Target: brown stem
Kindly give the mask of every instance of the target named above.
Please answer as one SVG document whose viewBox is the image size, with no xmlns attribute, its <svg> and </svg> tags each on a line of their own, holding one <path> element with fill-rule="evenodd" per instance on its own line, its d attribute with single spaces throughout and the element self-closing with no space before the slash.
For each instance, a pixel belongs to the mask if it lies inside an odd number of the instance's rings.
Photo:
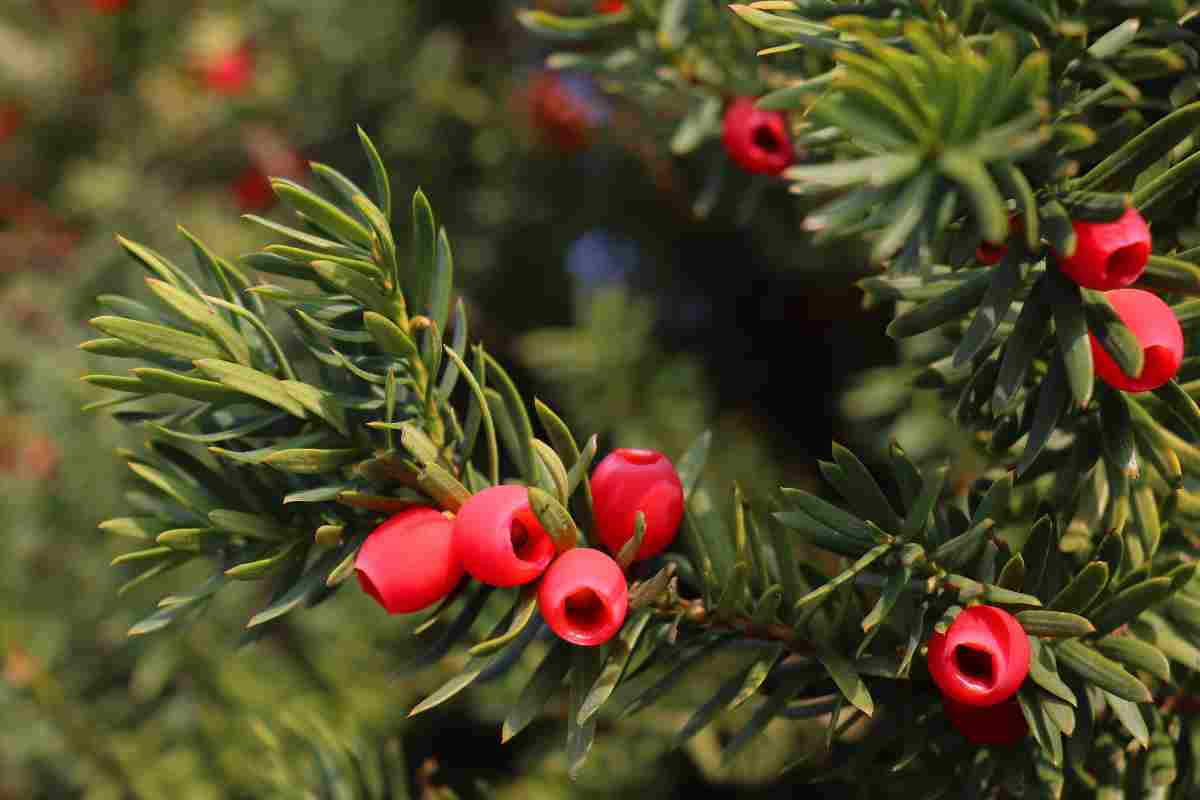
<svg viewBox="0 0 1200 800">
<path fill-rule="evenodd" d="M 813 645 L 789 626 L 777 623 L 761 624 L 743 615 L 710 614 L 701 600 L 678 599 L 674 604 L 657 607 L 660 612 L 669 617 L 681 616 L 694 625 L 711 629 L 733 631 L 749 638 L 781 643 L 790 652 L 800 655 L 810 655 L 816 651 Z"/>
</svg>

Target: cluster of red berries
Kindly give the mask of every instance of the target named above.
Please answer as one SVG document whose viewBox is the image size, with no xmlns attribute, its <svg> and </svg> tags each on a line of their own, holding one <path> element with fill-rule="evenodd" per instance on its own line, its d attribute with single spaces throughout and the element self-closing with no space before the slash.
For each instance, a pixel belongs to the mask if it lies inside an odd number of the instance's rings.
<svg viewBox="0 0 1200 800">
<path fill-rule="evenodd" d="M 599 549 L 573 548 L 560 553 L 531 508 L 526 486 L 498 485 L 474 494 L 454 516 L 429 507 L 408 509 L 388 519 L 367 537 L 354 563 L 361 587 L 391 613 L 410 613 L 424 609 L 450 595 L 465 574 L 485 584 L 498 587 L 521 586 L 540 579 L 538 601 L 542 618 L 559 637 L 576 645 L 593 646 L 606 642 L 621 628 L 628 608 L 628 589 L 623 569 L 612 557 Z M 595 524 L 601 544 L 615 555 L 634 537 L 637 512 L 644 514 L 645 530 L 635 560 L 645 560 L 664 550 L 673 540 L 683 514 L 683 488 L 671 461 L 656 451 L 619 448 L 599 463 L 591 479 Z"/>
<path fill-rule="evenodd" d="M 1136 209 L 1131 208 L 1111 222 L 1073 221 L 1077 244 L 1074 255 L 1057 258 L 1058 269 L 1080 287 L 1103 292 L 1116 313 L 1139 341 L 1144 351 L 1144 367 L 1138 376 L 1127 376 L 1094 336 L 1090 335 L 1095 373 L 1106 383 L 1116 389 L 1128 392 L 1143 392 L 1158 388 L 1175 376 L 1183 360 L 1184 344 L 1181 326 L 1168 305 L 1156 295 L 1143 290 L 1129 288 L 1143 273 L 1152 250 L 1151 233 L 1145 220 Z M 1007 253 L 1007 246 L 984 243 L 976 250 L 976 260 L 985 265 L 997 264 Z M 1010 232 L 1019 233 L 1023 229 L 1018 216 L 1010 221 Z"/>
<path fill-rule="evenodd" d="M 761 110 L 756 107 L 754 98 L 740 97 L 729 104 L 723 119 L 722 142 L 730 159 L 747 171 L 758 174 L 777 175 L 794 162 L 794 152 L 784 115 L 778 112 Z"/>
<path fill-rule="evenodd" d="M 933 680 L 942 692 L 944 712 L 954 728 L 973 744 L 1002 746 L 1014 744 L 1027 736 L 1028 726 L 1015 694 L 1029 673 L 1030 646 L 1027 634 L 1013 616 L 996 607 L 981 605 L 962 610 L 944 634 L 934 633 L 928 644 L 928 669 Z"/>
</svg>

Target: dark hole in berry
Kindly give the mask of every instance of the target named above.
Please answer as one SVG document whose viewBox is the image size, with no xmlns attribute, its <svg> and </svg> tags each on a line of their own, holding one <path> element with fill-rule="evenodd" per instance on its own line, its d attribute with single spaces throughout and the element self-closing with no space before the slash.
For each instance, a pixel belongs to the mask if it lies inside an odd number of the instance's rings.
<svg viewBox="0 0 1200 800">
<path fill-rule="evenodd" d="M 510 530 L 510 538 L 514 554 L 523 561 L 535 561 L 537 557 L 537 537 L 533 534 L 518 520 L 513 519 Z"/>
<path fill-rule="evenodd" d="M 770 152 L 774 152 L 781 148 L 779 140 L 773 131 L 765 126 L 760 126 L 754 130 L 752 138 L 753 143 L 760 149 Z"/>
<path fill-rule="evenodd" d="M 608 622 L 608 609 L 599 596 L 592 589 L 582 588 L 565 598 L 564 605 L 567 619 L 575 629 L 585 631 L 593 630 L 601 627 Z"/>
<path fill-rule="evenodd" d="M 993 659 L 989 653 L 960 644 L 955 650 L 955 661 L 960 671 L 968 678 L 988 686 L 994 683 L 995 679 Z"/>
<path fill-rule="evenodd" d="M 1136 276 L 1146 263 L 1148 252 L 1146 246 L 1139 242 L 1116 250 L 1110 255 L 1106 263 L 1106 271 L 1111 278 L 1122 278 Z"/>
<path fill-rule="evenodd" d="M 359 568 L 356 572 L 361 588 L 373 598 L 382 606 L 388 607 L 381 593 L 369 575 L 364 571 Z"/>
<path fill-rule="evenodd" d="M 657 451 L 641 449 L 625 449 L 622 453 L 625 460 L 630 463 L 638 465 L 647 465 L 655 463 L 660 457 Z"/>
</svg>

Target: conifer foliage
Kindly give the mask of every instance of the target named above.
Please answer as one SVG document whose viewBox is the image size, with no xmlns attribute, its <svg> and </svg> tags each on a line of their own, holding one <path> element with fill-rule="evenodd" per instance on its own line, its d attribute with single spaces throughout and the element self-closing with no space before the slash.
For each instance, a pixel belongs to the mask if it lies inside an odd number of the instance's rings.
<svg viewBox="0 0 1200 800">
<path fill-rule="evenodd" d="M 711 146 L 720 165 L 723 106 L 750 96 L 788 121 L 796 160 L 779 179 L 812 205 L 803 227 L 819 237 L 866 237 L 881 272 L 861 282 L 869 302 L 895 302 L 891 336 L 932 338 L 917 379 L 971 437 L 977 471 L 915 462 L 895 443 L 880 473 L 838 444 L 819 468 L 831 495 L 786 487 L 765 497 L 700 480 L 720 446 L 703 436 L 685 453 L 671 453 L 684 499 L 679 535 L 665 552 L 639 561 L 649 508 L 598 509 L 589 475 L 598 440 L 575 434 L 551 408 L 524 395 L 496 358 L 471 342 L 463 303 L 455 301 L 451 243 L 422 191 L 401 212 L 375 147 L 362 136 L 373 180 L 368 192 L 328 165 L 311 165 L 320 194 L 289 180 L 273 180 L 275 194 L 298 215 L 294 227 L 250 216 L 282 240 L 233 263 L 189 235 L 199 269 L 189 272 L 130 240 L 120 243 L 149 273 L 145 298 L 108 298 L 87 351 L 137 362 L 126 374 L 91 374 L 88 381 L 124 393 L 106 404 L 147 436 L 145 449 L 123 454 L 141 486 L 129 495 L 130 514 L 102 527 L 142 542 L 119 560 L 146 582 L 194 559 L 213 565 L 207 582 L 166 598 L 131 634 L 156 632 L 198 612 L 233 581 L 267 581 L 271 597 L 248 621 L 248 637 L 286 614 L 317 605 L 347 581 L 366 536 L 388 517 L 418 506 L 453 514 L 500 483 L 522 487 L 537 522 L 561 549 L 605 546 L 604 519 L 638 513 L 635 537 L 611 555 L 627 579 L 627 612 L 615 636 L 593 647 L 548 634 L 533 587 L 462 582 L 416 629 L 429 648 L 413 669 L 467 646 L 464 670 L 411 711 L 426 712 L 486 678 L 535 663 L 501 728 L 504 740 L 522 732 L 553 701 L 566 703 L 566 757 L 573 773 L 584 763 L 602 718 L 645 709 L 715 653 L 740 652 L 744 661 L 676 732 L 682 744 L 725 711 L 750 703 L 753 713 L 723 747 L 726 759 L 746 750 L 774 719 L 820 720 L 826 734 L 820 751 L 797 753 L 793 768 L 816 780 L 856 783 L 867 796 L 1192 796 L 1200 786 L 1200 721 L 1190 694 L 1200 667 L 1200 583 L 1195 579 L 1200 375 L 1186 353 L 1200 288 L 1196 179 L 1200 172 L 1200 34 L 1180 3 L 764 1 L 727 8 L 697 0 L 635 0 L 576 17 L 524 11 L 519 19 L 535 33 L 591 47 L 551 56 L 551 65 L 587 68 L 642 103 L 676 92 L 688 109 L 669 142 L 680 157 Z M 1097 280 L 1110 275 L 1156 302 L 1109 301 Z M 393 222 L 402 215 L 408 242 L 397 242 Z"/>
</svg>

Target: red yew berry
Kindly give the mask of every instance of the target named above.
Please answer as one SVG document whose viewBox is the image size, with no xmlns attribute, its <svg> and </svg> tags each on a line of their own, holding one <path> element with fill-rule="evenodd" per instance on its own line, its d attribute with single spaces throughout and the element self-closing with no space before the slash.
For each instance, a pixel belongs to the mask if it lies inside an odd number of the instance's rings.
<svg viewBox="0 0 1200 800">
<path fill-rule="evenodd" d="M 1138 279 L 1144 269 L 1151 251 L 1151 234 L 1145 220 L 1135 208 L 1129 208 L 1115 221 L 1105 222 L 1073 221 L 1077 242 L 1075 253 L 1069 258 L 1060 258 L 1058 262 L 1061 271 L 1080 286 L 1096 290 L 1106 291 L 1124 288 Z"/>
<path fill-rule="evenodd" d="M 603 459 L 594 471 L 591 480 L 595 521 L 600 540 L 615 555 L 635 534 L 636 512 L 643 511 L 647 529 L 635 560 L 645 560 L 664 550 L 674 538 L 683 515 L 684 503 L 682 484 L 673 464 L 660 452 L 642 449 L 618 449 Z"/>
<path fill-rule="evenodd" d="M 128 0 L 89 0 L 90 4 L 95 11 L 109 14 L 116 13 L 124 9 L 128 4 Z"/>
<path fill-rule="evenodd" d="M 596 549 L 576 548 L 561 554 L 546 572 L 538 588 L 539 609 L 544 620 L 559 637 L 572 644 L 590 646 L 603 644 L 619 631 L 624 621 L 628 606 L 628 590 L 624 575 L 619 565 L 608 555 Z"/>
<path fill-rule="evenodd" d="M 247 167 L 234 181 L 231 188 L 240 209 L 244 212 L 261 212 L 272 206 L 276 198 L 269 178 L 260 170 L 254 167 Z"/>
<path fill-rule="evenodd" d="M 23 122 L 24 116 L 20 108 L 12 104 L 2 104 L 0 107 L 0 144 L 14 135 L 20 128 Z"/>
<path fill-rule="evenodd" d="M 405 510 L 391 517 L 380 525 L 367 537 L 355 559 L 355 569 L 361 587 L 391 614 L 410 613 L 426 608 L 443 599 L 453 590 L 463 576 L 463 569 L 455 552 L 453 534 L 454 523 L 435 508 L 422 507 Z"/>
<path fill-rule="evenodd" d="M 1125 392 L 1143 392 L 1157 388 L 1173 378 L 1178 371 L 1184 355 L 1184 342 L 1181 327 L 1171 308 L 1159 297 L 1147 291 L 1136 289 L 1123 289 L 1104 293 L 1106 298 L 1120 318 L 1136 337 L 1144 350 L 1143 369 L 1137 377 L 1131 377 L 1126 375 L 1093 335 L 1089 334 L 1092 349 L 1095 374 L 1111 387 Z"/>
<path fill-rule="evenodd" d="M 1025 679 L 1029 669 L 1030 651 L 1028 636 L 1014 617 L 999 608 L 981 605 L 968 608 L 960 613 L 944 634 L 935 634 L 930 638 L 928 650 L 928 666 L 931 677 L 945 695 L 956 702 L 975 707 L 995 705 L 1011 697 Z"/>
<path fill-rule="evenodd" d="M 1005 243 L 999 245 L 983 242 L 977 248 L 975 252 L 975 260 L 982 265 L 989 266 L 997 264 L 1004 258 L 1008 251 L 1008 247 Z"/>
<path fill-rule="evenodd" d="M 1009 248 L 1007 243 L 996 244 L 984 241 L 976 248 L 975 259 L 980 265 L 990 266 L 999 263 L 1007 254 Z M 1021 215 L 1012 215 L 1009 219 L 1009 232 L 1010 236 L 1024 231 L 1024 224 Z"/>
<path fill-rule="evenodd" d="M 488 488 L 472 496 L 459 510 L 454 526 L 455 547 L 463 566 L 470 575 L 485 584 L 501 587 L 520 585 L 533 581 L 545 571 L 555 553 L 555 544 L 540 524 L 529 505 L 528 490 L 525 486 L 501 485 Z"/>
<path fill-rule="evenodd" d="M 242 93 L 248 85 L 253 75 L 254 61 L 253 53 L 248 45 L 243 45 L 230 52 L 219 55 L 204 66 L 202 70 L 204 83 L 211 91 L 230 96 Z"/>
<path fill-rule="evenodd" d="M 622 0 L 598 0 L 595 4 L 595 11 L 600 14 L 613 13 L 624 10 L 626 3 Z"/>
<path fill-rule="evenodd" d="M 1017 743 L 1028 735 L 1028 724 L 1015 695 L 1004 701 L 990 706 L 980 707 L 963 704 L 954 700 L 948 695 L 943 695 L 943 710 L 951 724 L 970 743 L 979 746 L 1009 746 Z"/>
<path fill-rule="evenodd" d="M 743 97 L 734 100 L 729 106 L 724 116 L 722 139 L 726 152 L 733 161 L 749 172 L 772 175 L 777 175 L 793 163 L 794 153 L 785 118 L 781 113 L 757 109 L 753 98 Z"/>
<path fill-rule="evenodd" d="M 593 133 L 593 122 L 589 117 L 589 110 L 584 102 L 574 96 L 557 73 L 547 71 L 541 74 L 530 84 L 528 91 L 529 108 L 534 126 L 544 140 L 563 153 L 572 154 L 586 150 L 591 144 Z"/>
</svg>

